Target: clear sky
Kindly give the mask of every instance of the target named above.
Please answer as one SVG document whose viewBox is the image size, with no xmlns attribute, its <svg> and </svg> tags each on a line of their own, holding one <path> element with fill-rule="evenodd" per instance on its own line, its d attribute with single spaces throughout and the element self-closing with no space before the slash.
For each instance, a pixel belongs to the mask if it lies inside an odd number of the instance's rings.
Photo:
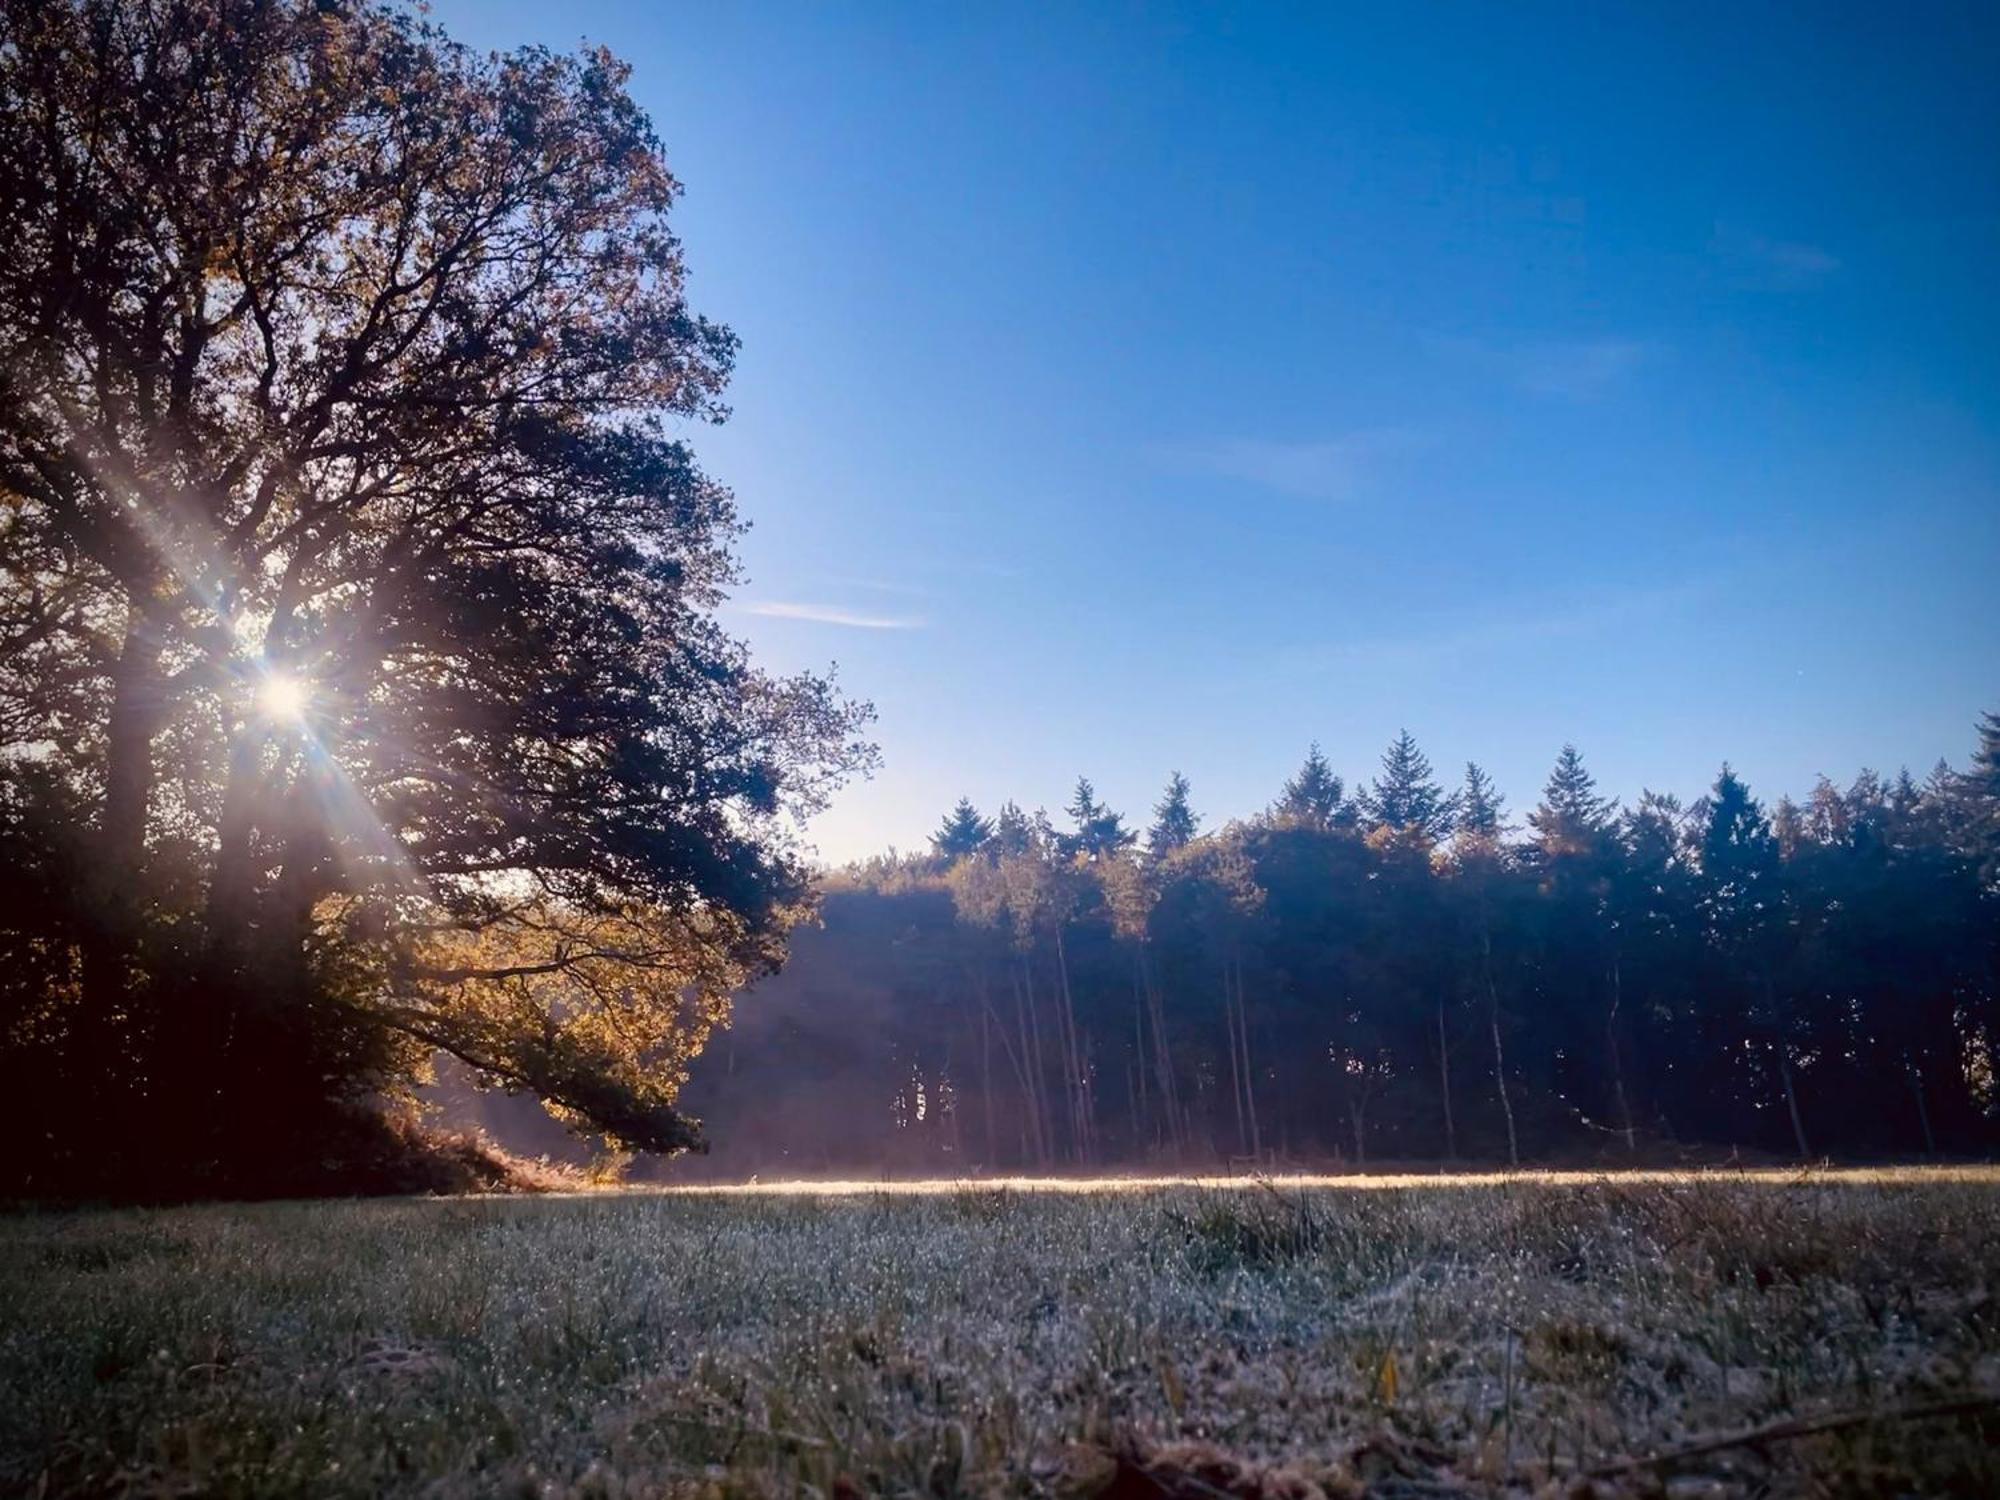
<svg viewBox="0 0 2000 1500">
<path fill-rule="evenodd" d="M 744 338 L 730 424 L 692 437 L 754 524 L 730 621 L 772 667 L 825 667 L 878 705 L 885 766 L 813 828 L 828 860 L 918 844 L 957 795 L 1059 808 L 1080 771 L 1137 823 L 1176 767 L 1211 824 L 1264 806 L 1314 738 L 1352 781 L 1406 725 L 1448 777 L 1477 757 L 1524 812 L 1563 740 L 1575 740 L 1608 792 L 1698 791 L 1726 756 L 1762 795 L 1967 753 L 1974 716 L 2000 696 L 2000 6 L 1635 7 L 709 4 L 438 0 L 435 18 L 474 45 L 604 43 L 627 60 L 687 192 L 679 214 L 698 305 Z"/>
</svg>

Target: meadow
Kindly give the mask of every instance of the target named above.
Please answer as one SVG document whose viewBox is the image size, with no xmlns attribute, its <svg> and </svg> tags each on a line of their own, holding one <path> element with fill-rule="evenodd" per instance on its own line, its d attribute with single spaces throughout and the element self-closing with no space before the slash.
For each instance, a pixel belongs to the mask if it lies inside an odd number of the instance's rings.
<svg viewBox="0 0 2000 1500">
<path fill-rule="evenodd" d="M 2000 1494 L 2000 1172 L 1945 1170 L 1070 1183 L 883 1184 L 15 1213 L 0 1218 L 0 1490 L 26 1494 L 261 1495 L 1041 1494 L 1091 1496 L 1578 1494 Z"/>
</svg>

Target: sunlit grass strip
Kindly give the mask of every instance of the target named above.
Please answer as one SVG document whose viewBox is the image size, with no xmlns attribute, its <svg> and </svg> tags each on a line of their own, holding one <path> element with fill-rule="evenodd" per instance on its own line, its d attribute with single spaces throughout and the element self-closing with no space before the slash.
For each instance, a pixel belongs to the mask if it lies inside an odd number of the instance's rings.
<svg viewBox="0 0 2000 1500">
<path fill-rule="evenodd" d="M 1642 1169 L 1604 1171 L 1571 1169 L 1322 1174 L 1267 1174 L 1118 1176 L 1020 1176 L 910 1179 L 800 1179 L 711 1184 L 678 1184 L 634 1190 L 701 1196 L 868 1195 L 921 1196 L 993 1191 L 1080 1195 L 1146 1192 L 1179 1189 L 1244 1190 L 1398 1190 L 1447 1187 L 1478 1188 L 1515 1185 L 1545 1187 L 1641 1184 L 1740 1183 L 1778 1185 L 2000 1184 L 2000 1164 L 1841 1167 Z"/>
</svg>

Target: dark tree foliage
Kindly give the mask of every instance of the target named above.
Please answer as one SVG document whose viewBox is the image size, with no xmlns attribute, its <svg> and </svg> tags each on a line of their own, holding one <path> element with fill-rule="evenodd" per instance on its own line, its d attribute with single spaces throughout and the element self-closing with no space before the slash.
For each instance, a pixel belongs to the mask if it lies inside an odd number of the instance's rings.
<svg viewBox="0 0 2000 1500">
<path fill-rule="evenodd" d="M 1079 777 L 1066 811 L 1073 824 L 1071 832 L 1058 836 L 1058 845 L 1064 853 L 1092 861 L 1122 853 L 1137 843 L 1137 832 L 1125 828 L 1122 815 L 1111 810 L 1096 799 L 1094 788 L 1087 778 Z"/>
<path fill-rule="evenodd" d="M 1199 830 L 1199 818 L 1192 809 L 1190 784 L 1184 775 L 1176 770 L 1171 776 L 1160 801 L 1154 808 L 1154 820 L 1147 835 L 1146 848 L 1152 860 L 1162 859 L 1191 842 Z"/>
<path fill-rule="evenodd" d="M 1461 789 L 1456 831 L 1468 838 L 1489 841 L 1498 840 L 1504 829 L 1505 811 L 1504 800 L 1490 776 L 1477 763 L 1467 762 L 1463 785 Z"/>
<path fill-rule="evenodd" d="M 1432 847 L 1450 834 L 1459 808 L 1458 794 L 1447 795 L 1435 780 L 1432 767 L 1408 731 L 1404 729 L 1383 754 L 1380 773 L 1360 797 L 1361 810 L 1370 827 L 1390 839 L 1423 848 Z"/>
<path fill-rule="evenodd" d="M 1286 781 L 1270 813 L 1274 821 L 1325 831 L 1352 817 L 1352 810 L 1346 801 L 1344 781 L 1334 771 L 1316 742 L 1310 746 L 1307 757 L 1298 771 Z"/>
<path fill-rule="evenodd" d="M 697 1067 L 690 1088 L 724 1144 L 712 1170 L 836 1170 L 890 1163 L 912 1170 L 1391 1159 L 1724 1159 L 1733 1151 L 1783 1156 L 1985 1154 L 2000 1146 L 2000 888 L 1990 874 L 2000 853 L 2000 726 L 1989 716 L 1967 770 L 1904 785 L 1864 772 L 1845 791 L 1825 782 L 1781 820 L 1728 768 L 1693 807 L 1650 791 L 1622 810 L 1600 794 L 1575 750 L 1565 748 L 1527 830 L 1511 834 L 1498 788 L 1474 765 L 1455 799 L 1443 793 L 1407 736 L 1391 749 L 1361 825 L 1308 815 L 1287 795 L 1265 817 L 1203 833 L 1156 857 L 1063 845 L 1017 814 L 1019 841 L 966 858 L 942 879 L 929 862 L 882 863 L 832 881 L 822 927 L 800 937 L 794 962 L 740 1006 L 730 1067 Z"/>
<path fill-rule="evenodd" d="M 947 864 L 984 848 L 994 835 L 993 823 L 980 815 L 970 799 L 962 797 L 931 837 L 932 852 Z"/>
<path fill-rule="evenodd" d="M 315 1153 L 333 1104 L 402 1091 L 436 1048 L 629 1144 L 673 1150 L 697 1138 L 672 1101 L 688 1060 L 742 978 L 772 966 L 810 882 L 787 826 L 867 755 L 853 736 L 863 717 L 817 677 L 767 678 L 713 619 L 733 572 L 734 506 L 675 433 L 687 420 L 717 420 L 737 341 L 687 305 L 681 248 L 666 219 L 679 188 L 608 54 L 476 56 L 402 6 L 293 0 L 3 0 L 0 15 L 0 568 L 0 858 L 7 876 L 3 1087 L 10 1135 L 43 1141 L 39 1181 L 238 1185 Z"/>
<path fill-rule="evenodd" d="M 1616 814 L 1616 800 L 1598 795 L 1594 778 L 1587 770 L 1575 745 L 1565 744 L 1549 777 L 1540 803 L 1527 817 L 1543 851 L 1550 855 L 1587 852 L 1597 847 L 1610 833 Z"/>
</svg>

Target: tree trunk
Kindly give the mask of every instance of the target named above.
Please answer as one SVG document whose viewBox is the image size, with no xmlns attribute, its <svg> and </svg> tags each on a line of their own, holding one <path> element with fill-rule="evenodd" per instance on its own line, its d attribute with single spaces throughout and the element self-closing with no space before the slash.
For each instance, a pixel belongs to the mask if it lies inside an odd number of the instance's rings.
<svg viewBox="0 0 2000 1500">
<path fill-rule="evenodd" d="M 1169 1038 L 1166 1029 L 1163 1001 L 1143 949 L 1141 949 L 1141 967 L 1153 1033 L 1159 1092 L 1166 1126 L 1167 1142 L 1178 1158 L 1184 1147 L 1186 1136 L 1186 1123 L 1182 1116 Z"/>
<path fill-rule="evenodd" d="M 1032 1024 L 1032 992 L 1025 987 L 1020 973 L 1010 971 L 1010 980 L 1016 1002 L 1016 1021 L 1020 1055 L 1019 1070 L 1024 1102 L 1024 1117 L 1027 1123 L 1033 1160 L 1044 1167 L 1048 1161 L 1039 1076 L 1041 1062 L 1038 1053 L 1038 1024 Z"/>
<path fill-rule="evenodd" d="M 1034 1086 L 1040 1157 L 1045 1167 L 1052 1163 L 1054 1155 L 1053 1120 L 1047 1105 L 1044 1074 L 1045 1054 L 1039 1020 L 1039 1006 L 1036 1002 L 1030 958 L 1024 956 L 1022 963 L 1023 985 L 1031 1046 L 1028 1050 L 1030 1075 Z"/>
<path fill-rule="evenodd" d="M 1508 1088 L 1497 991 L 1492 972 L 1490 927 L 1482 921 L 1482 961 L 1483 977 L 1489 1000 L 1489 1022 L 1494 1059 L 1496 1085 L 1506 1127 L 1510 1167 L 1516 1168 L 1520 1165 L 1516 1124 Z"/>
<path fill-rule="evenodd" d="M 1934 1157 L 1938 1154 L 1928 1106 L 1922 1072 L 1918 1066 L 1911 1062 L 1906 1054 L 1905 1060 L 1907 1075 L 1915 1098 L 1927 1155 Z"/>
<path fill-rule="evenodd" d="M 1457 1149 L 1451 1092 L 1445 1003 L 1441 997 L 1436 1004 L 1441 1093 L 1446 1141 L 1446 1155 L 1448 1160 L 1457 1160 Z"/>
<path fill-rule="evenodd" d="M 1257 1109 L 1250 1037 L 1247 1020 L 1247 1004 L 1243 989 L 1240 956 L 1235 961 L 1236 1012 L 1241 1033 L 1246 1114 L 1249 1122 L 1250 1148 L 1253 1159 L 1262 1161 L 1261 1134 Z"/>
<path fill-rule="evenodd" d="M 105 790 L 93 864 L 95 927 L 82 952 L 81 1053 L 102 1062 L 111 1058 L 111 1033 L 126 1006 L 130 966 L 140 918 L 140 881 L 154 774 L 153 743 L 161 715 L 158 637 L 148 623 L 135 617 L 129 623 L 119 658 L 113 669 L 112 699 L 106 726 Z"/>
<path fill-rule="evenodd" d="M 1621 1124 L 1621 1131 L 1628 1154 L 1636 1154 L 1636 1134 L 1624 1078 L 1618 1032 L 1618 1024 L 1622 1001 L 1622 961 L 1614 955 L 1612 973 L 1612 1000 L 1606 1023 L 1607 1045 L 1612 1074 L 1615 1100 Z"/>
<path fill-rule="evenodd" d="M 212 956 L 230 952 L 240 938 L 255 880 L 251 865 L 251 847 L 255 824 L 255 803 L 261 742 L 252 726 L 239 726 L 231 738 L 227 774 L 217 830 L 217 851 L 206 904 L 206 941 Z"/>
<path fill-rule="evenodd" d="M 1231 985 L 1229 968 L 1226 959 L 1221 975 L 1225 1002 L 1225 1030 L 1227 1038 L 1231 1072 L 1232 1098 L 1236 1119 L 1239 1153 L 1247 1148 L 1248 1128 L 1243 1106 L 1243 1081 L 1235 1014 L 1235 996 Z"/>
<path fill-rule="evenodd" d="M 990 1169 L 996 1162 L 995 1124 L 991 1061 L 991 1028 L 990 1005 L 986 996 L 984 979 L 981 975 L 976 981 L 979 990 L 980 1014 L 981 1084 L 985 1166 Z"/>
<path fill-rule="evenodd" d="M 1073 1157 L 1080 1164 L 1087 1163 L 1093 1155 L 1092 1113 L 1087 1074 L 1068 970 L 1062 923 L 1057 921 L 1054 934 L 1061 1005 L 1060 1016 L 1069 1089 Z"/>
<path fill-rule="evenodd" d="M 1145 1036 L 1145 1003 L 1138 954 L 1135 949 L 1132 983 L 1132 994 L 1134 1006 L 1134 1039 L 1131 1068 L 1128 1072 L 1128 1093 L 1132 1113 L 1130 1139 L 1135 1148 L 1146 1137 L 1151 1111 L 1149 1094 Z"/>
<path fill-rule="evenodd" d="M 1811 1154 L 1796 1093 L 1788 1047 L 1781 1042 L 1778 1046 L 1781 1083 L 1791 1122 L 1799 1155 L 1802 1160 L 1810 1159 Z"/>
</svg>

